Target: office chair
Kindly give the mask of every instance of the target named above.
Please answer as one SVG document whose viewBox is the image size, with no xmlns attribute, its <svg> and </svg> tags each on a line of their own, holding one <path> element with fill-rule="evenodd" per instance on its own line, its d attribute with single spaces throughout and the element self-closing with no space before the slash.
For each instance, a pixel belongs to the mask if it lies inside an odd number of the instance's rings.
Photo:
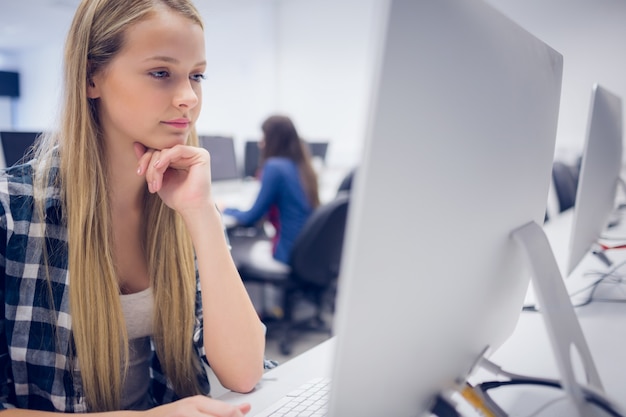
<svg viewBox="0 0 626 417">
<path fill-rule="evenodd" d="M 578 171 L 577 165 L 570 165 L 562 161 L 555 160 L 553 164 L 552 173 L 555 188 L 559 205 L 559 212 L 562 212 L 574 206 L 576 197 L 578 178 L 577 169 Z"/>
<path fill-rule="evenodd" d="M 353 182 L 357 170 L 356 166 L 355 168 L 353 168 L 348 172 L 346 174 L 341 181 L 338 187 L 337 192 L 338 196 L 341 193 L 346 192 L 350 192 L 352 188 Z"/>
<path fill-rule="evenodd" d="M 289 355 L 298 330 L 321 331 L 331 333 L 331 329 L 325 322 L 322 315 L 327 304 L 329 292 L 334 296 L 334 286 L 338 277 L 343 248 L 344 235 L 349 199 L 349 194 L 341 194 L 331 201 L 318 207 L 309 218 L 294 243 L 289 263 L 281 268 L 255 261 L 251 258 L 242 261 L 239 266 L 239 273 L 245 283 L 269 284 L 282 291 L 282 316 L 271 322 L 266 322 L 268 333 L 277 331 L 282 354 Z M 313 316 L 299 321 L 295 315 L 298 300 L 311 300 L 315 309 Z"/>
</svg>

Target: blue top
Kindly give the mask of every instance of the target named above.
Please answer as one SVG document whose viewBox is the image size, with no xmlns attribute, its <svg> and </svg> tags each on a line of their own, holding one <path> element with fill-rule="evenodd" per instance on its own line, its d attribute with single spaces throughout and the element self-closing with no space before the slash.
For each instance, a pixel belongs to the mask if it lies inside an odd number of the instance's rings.
<svg viewBox="0 0 626 417">
<path fill-rule="evenodd" d="M 0 410 L 14 407 L 48 411 L 75 412 L 88 412 L 80 381 L 80 370 L 71 358 L 73 342 L 69 304 L 69 291 L 67 231 L 61 211 L 60 191 L 53 181 L 58 172 L 58 161 L 56 159 L 45 199 L 45 219 L 40 219 L 34 204 L 32 182 L 33 162 L 0 170 Z M 152 342 L 151 344 L 150 400 L 152 406 L 171 402 L 178 398 L 169 381 L 163 374 Z M 203 317 L 199 282 L 197 282 L 194 336 L 195 354 L 208 366 L 203 344 Z M 204 393 L 209 393 L 209 382 L 204 368 L 198 370 L 198 380 Z M 48 263 L 51 267 L 49 284 L 44 270 L 46 260 L 42 248 L 44 244 L 48 247 Z M 45 235 L 40 234 L 45 225 Z M 51 295 L 55 305 L 50 305 Z"/>
<path fill-rule="evenodd" d="M 261 171 L 261 186 L 255 202 L 249 210 L 243 211 L 232 208 L 225 209 L 223 213 L 235 217 L 238 223 L 245 226 L 252 225 L 276 208 L 278 213 L 278 225 L 276 229 L 276 236 L 273 255 L 275 259 L 284 263 L 288 263 L 294 242 L 313 209 L 307 197 L 301 181 L 298 166 L 293 160 L 283 157 L 273 157 L 266 160 Z"/>
</svg>

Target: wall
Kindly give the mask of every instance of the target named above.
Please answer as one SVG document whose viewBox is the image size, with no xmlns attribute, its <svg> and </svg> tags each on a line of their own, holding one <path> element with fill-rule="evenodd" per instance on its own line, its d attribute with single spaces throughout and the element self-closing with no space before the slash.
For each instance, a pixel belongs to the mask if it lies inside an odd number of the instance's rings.
<svg viewBox="0 0 626 417">
<path fill-rule="evenodd" d="M 284 112 L 293 117 L 304 138 L 332 140 L 328 156 L 330 164 L 347 166 L 358 162 L 367 119 L 372 61 L 372 43 L 378 7 L 383 0 L 196 0 L 205 20 L 208 66 L 204 92 L 204 110 L 197 126 L 201 133 L 233 135 L 236 139 L 239 153 L 243 148 L 243 140 L 259 137 L 259 124 L 272 112 Z M 620 43 L 626 36 L 626 3 L 622 0 L 487 0 L 493 5 L 564 55 L 564 78 L 557 148 L 562 155 L 580 153 L 584 139 L 592 83 L 598 82 L 626 99 L 626 50 Z M 44 44 L 7 55 L 0 52 L 0 68 L 19 69 L 22 74 L 23 97 L 13 106 L 18 129 L 45 129 L 55 120 L 60 84 L 60 58 L 64 41 L 58 31 Z M 69 26 L 69 16 L 65 22 L 58 18 L 59 23 Z"/>
<path fill-rule="evenodd" d="M 564 66 L 561 106 L 557 138 L 557 155 L 572 156 L 578 155 L 582 150 L 586 133 L 592 85 L 597 82 L 624 99 L 624 113 L 626 117 L 626 49 L 623 45 L 626 38 L 626 2 L 618 0 L 487 0 L 495 7 L 564 55 Z"/>
<path fill-rule="evenodd" d="M 292 114 L 303 136 L 314 139 L 328 139 L 332 141 L 328 151 L 328 162 L 333 165 L 350 166 L 358 163 L 365 131 L 371 85 L 372 49 L 374 39 L 375 15 L 378 0 L 285 0 L 281 3 L 279 25 L 279 61 L 277 67 L 279 74 L 278 104 L 280 109 Z"/>
</svg>

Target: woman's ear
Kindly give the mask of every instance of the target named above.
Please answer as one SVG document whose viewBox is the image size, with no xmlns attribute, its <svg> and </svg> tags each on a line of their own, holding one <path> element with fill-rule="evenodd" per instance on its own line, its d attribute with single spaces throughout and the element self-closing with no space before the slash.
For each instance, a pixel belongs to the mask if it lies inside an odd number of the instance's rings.
<svg viewBox="0 0 626 417">
<path fill-rule="evenodd" d="M 87 94 L 88 98 L 93 99 L 99 98 L 100 96 L 99 88 L 97 87 L 96 83 L 93 78 L 93 77 L 89 76 L 87 80 Z"/>
</svg>

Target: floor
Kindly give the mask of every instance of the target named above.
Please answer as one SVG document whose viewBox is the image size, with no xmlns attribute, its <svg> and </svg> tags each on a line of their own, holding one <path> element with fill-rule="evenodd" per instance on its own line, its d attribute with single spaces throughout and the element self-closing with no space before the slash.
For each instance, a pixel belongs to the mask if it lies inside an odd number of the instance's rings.
<svg viewBox="0 0 626 417">
<path fill-rule="evenodd" d="M 266 341 L 266 359 L 277 361 L 279 365 L 296 356 L 306 351 L 331 337 L 329 333 L 307 332 L 301 332 L 298 336 L 293 346 L 292 352 L 288 355 L 284 355 L 280 350 L 279 343 L 275 338 L 269 337 Z"/>
</svg>

